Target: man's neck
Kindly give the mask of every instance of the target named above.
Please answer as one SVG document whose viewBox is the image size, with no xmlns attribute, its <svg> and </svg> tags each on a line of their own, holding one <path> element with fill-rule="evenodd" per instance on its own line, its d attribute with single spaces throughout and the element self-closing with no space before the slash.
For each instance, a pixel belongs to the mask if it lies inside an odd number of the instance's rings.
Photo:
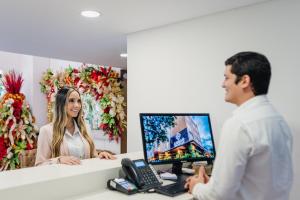
<svg viewBox="0 0 300 200">
<path fill-rule="evenodd" d="M 248 93 L 240 97 L 239 101 L 237 101 L 239 102 L 235 104 L 238 106 L 240 106 L 241 105 L 252 98 L 256 96 L 252 93 Z"/>
</svg>

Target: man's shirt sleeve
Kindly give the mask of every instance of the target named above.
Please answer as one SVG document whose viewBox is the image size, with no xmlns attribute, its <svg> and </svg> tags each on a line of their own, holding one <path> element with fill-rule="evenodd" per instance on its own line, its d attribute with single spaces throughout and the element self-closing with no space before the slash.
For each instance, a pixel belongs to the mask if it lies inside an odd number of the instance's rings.
<svg viewBox="0 0 300 200">
<path fill-rule="evenodd" d="M 220 142 L 217 153 L 213 171 L 210 181 L 206 184 L 196 184 L 193 190 L 192 193 L 196 198 L 203 200 L 218 199 L 226 200 L 227 199 L 231 199 L 238 190 L 244 173 L 248 158 L 250 156 L 253 146 L 245 128 L 239 120 L 230 119 L 224 124 L 221 135 Z"/>
</svg>

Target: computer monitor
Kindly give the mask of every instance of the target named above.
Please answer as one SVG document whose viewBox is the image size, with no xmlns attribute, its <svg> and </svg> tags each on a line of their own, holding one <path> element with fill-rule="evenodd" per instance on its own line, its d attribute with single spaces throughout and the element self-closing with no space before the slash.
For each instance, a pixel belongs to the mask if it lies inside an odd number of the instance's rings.
<svg viewBox="0 0 300 200">
<path fill-rule="evenodd" d="M 206 161 L 210 164 L 215 158 L 215 149 L 212 131 L 209 114 L 205 113 L 140 113 L 140 119 L 144 154 L 145 160 L 150 164 L 173 164 L 173 173 L 181 173 L 182 162 L 199 161 Z"/>
</svg>

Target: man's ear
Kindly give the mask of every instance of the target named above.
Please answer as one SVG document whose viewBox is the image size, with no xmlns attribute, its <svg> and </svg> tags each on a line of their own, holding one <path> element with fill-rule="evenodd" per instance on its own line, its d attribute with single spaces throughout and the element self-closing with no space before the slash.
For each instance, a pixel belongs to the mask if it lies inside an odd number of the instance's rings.
<svg viewBox="0 0 300 200">
<path fill-rule="evenodd" d="M 239 85 L 244 89 L 249 88 L 250 90 L 252 86 L 251 85 L 251 79 L 249 75 L 243 75 L 240 81 L 239 80 Z"/>
</svg>

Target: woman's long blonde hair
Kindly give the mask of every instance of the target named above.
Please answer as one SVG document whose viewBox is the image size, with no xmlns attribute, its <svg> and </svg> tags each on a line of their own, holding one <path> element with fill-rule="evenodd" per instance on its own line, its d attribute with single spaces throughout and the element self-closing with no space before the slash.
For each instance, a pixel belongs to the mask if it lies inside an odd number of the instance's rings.
<svg viewBox="0 0 300 200">
<path fill-rule="evenodd" d="M 80 93 L 76 90 L 73 88 L 69 88 L 65 87 L 60 89 L 57 93 L 55 101 L 55 108 L 54 112 L 53 129 L 52 150 L 52 157 L 56 157 L 60 156 L 60 150 L 61 144 L 63 140 L 66 129 L 67 121 L 68 123 L 67 108 L 67 103 L 71 92 L 76 91 L 79 95 L 80 97 Z M 83 117 L 82 106 L 77 117 L 73 118 L 75 121 L 82 135 L 86 140 L 89 144 L 90 148 L 90 158 L 94 157 L 95 146 L 93 141 L 91 137 L 89 135 L 87 131 Z"/>
</svg>

